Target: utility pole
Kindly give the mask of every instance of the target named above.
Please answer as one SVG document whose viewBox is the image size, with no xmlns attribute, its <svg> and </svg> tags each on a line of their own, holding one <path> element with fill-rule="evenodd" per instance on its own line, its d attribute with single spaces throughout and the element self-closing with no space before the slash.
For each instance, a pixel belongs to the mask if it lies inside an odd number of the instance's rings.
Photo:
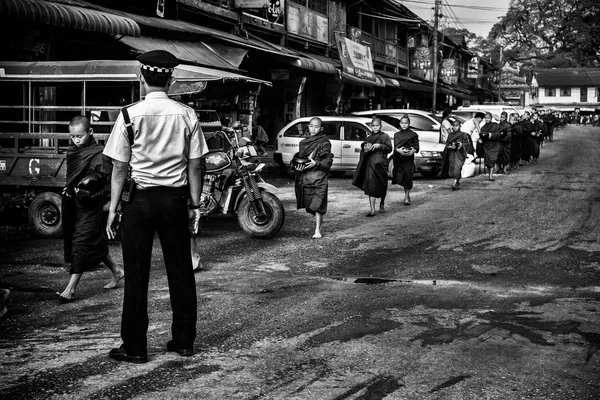
<svg viewBox="0 0 600 400">
<path fill-rule="evenodd" d="M 432 111 L 435 115 L 436 109 L 437 88 L 438 72 L 438 37 L 439 15 L 439 0 L 434 0 L 434 23 L 433 60 L 433 100 Z"/>
<path fill-rule="evenodd" d="M 502 46 L 500 46 L 499 65 L 499 69 L 498 88 L 498 102 L 500 103 L 502 102 L 501 97 L 501 87 L 502 81 L 501 83 L 502 75 L 502 59 L 503 51 Z"/>
</svg>

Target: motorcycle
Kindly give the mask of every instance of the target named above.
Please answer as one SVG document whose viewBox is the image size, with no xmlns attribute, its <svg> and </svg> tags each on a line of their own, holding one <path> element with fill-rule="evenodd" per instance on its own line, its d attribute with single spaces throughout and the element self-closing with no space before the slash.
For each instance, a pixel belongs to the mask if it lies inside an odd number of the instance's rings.
<svg viewBox="0 0 600 400">
<path fill-rule="evenodd" d="M 200 204 L 200 212 L 203 217 L 218 213 L 235 215 L 242 230 L 252 237 L 261 238 L 269 238 L 275 235 L 283 226 L 285 215 L 284 207 L 280 199 L 273 193 L 278 191 L 274 186 L 264 181 L 260 174 L 266 165 L 262 163 L 257 165 L 247 160 L 257 155 L 256 150 L 253 145 L 245 143 L 234 134 L 221 130 L 215 132 L 212 136 L 207 137 L 207 141 L 217 141 L 221 139 L 224 144 L 220 149 L 210 151 L 204 156 L 206 163 L 206 170 Z"/>
</svg>

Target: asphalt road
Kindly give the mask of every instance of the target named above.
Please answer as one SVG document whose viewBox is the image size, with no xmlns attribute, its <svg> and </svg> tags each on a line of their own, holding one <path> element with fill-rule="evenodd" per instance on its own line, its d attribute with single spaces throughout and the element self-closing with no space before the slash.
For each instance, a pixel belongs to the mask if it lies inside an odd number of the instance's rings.
<svg viewBox="0 0 600 400">
<path fill-rule="evenodd" d="M 390 187 L 387 213 L 366 219 L 367 197 L 351 185 L 351 176 L 331 180 L 329 207 L 321 240 L 311 239 L 312 221 L 307 213 L 295 210 L 292 182 L 288 178 L 269 176 L 286 208 L 286 222 L 281 232 L 270 241 L 245 238 L 234 217 L 214 217 L 203 227 L 202 255 L 206 269 L 196 274 L 199 308 L 198 336 L 195 357 L 185 359 L 164 350 L 170 335 L 170 305 L 160 246 L 156 242 L 150 291 L 149 363 L 141 365 L 123 364 L 107 358 L 110 348 L 118 346 L 122 289 L 102 290 L 110 275 L 105 267 L 84 275 L 75 302 L 59 306 L 53 293 L 65 286 L 69 276 L 62 267 L 62 241 L 36 239 L 20 226 L 4 227 L 0 247 L 0 286 L 13 290 L 9 313 L 0 323 L 0 394 L 1 398 L 54 399 L 366 399 L 600 399 L 600 240 L 598 223 L 600 192 L 597 161 L 600 157 L 600 128 L 573 126 L 555 132 L 555 141 L 544 145 L 539 162 L 489 181 L 483 175 L 463 180 L 460 191 L 450 191 L 450 179 L 416 179 L 411 206 L 403 206 L 399 187 Z M 112 245 L 111 254 L 120 262 L 120 246 Z"/>
</svg>

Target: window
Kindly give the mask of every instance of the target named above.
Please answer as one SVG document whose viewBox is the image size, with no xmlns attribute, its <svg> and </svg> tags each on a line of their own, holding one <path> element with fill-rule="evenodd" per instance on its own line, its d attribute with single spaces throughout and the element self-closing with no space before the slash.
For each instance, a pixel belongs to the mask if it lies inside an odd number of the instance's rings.
<svg viewBox="0 0 600 400">
<path fill-rule="evenodd" d="M 350 122 L 346 122 L 344 126 L 344 140 L 357 141 L 361 142 L 366 140 L 367 136 L 371 133 L 369 129 L 361 124 Z"/>
<path fill-rule="evenodd" d="M 290 0 L 290 2 L 298 4 L 303 6 L 309 9 L 317 12 L 323 14 L 327 15 L 327 0 Z"/>
<path fill-rule="evenodd" d="M 556 89 L 554 88 L 545 88 L 545 96 L 548 97 L 555 97 L 556 95 Z"/>
<path fill-rule="evenodd" d="M 429 119 L 423 116 L 415 114 L 411 114 L 413 115 L 409 115 L 410 121 L 410 127 L 411 129 L 427 131 L 431 131 L 433 128 L 433 122 Z"/>
<path fill-rule="evenodd" d="M 561 88 L 560 91 L 560 96 L 563 97 L 570 97 L 571 95 L 571 88 L 569 87 L 567 88 Z"/>
<path fill-rule="evenodd" d="M 284 137 L 294 137 L 303 138 L 309 136 L 309 121 L 296 123 L 284 132 Z M 323 130 L 327 136 L 331 140 L 339 140 L 339 129 L 341 124 L 339 122 L 327 121 L 322 123 Z"/>
<path fill-rule="evenodd" d="M 588 100 L 587 91 L 588 93 L 588 88 L 586 87 L 581 87 L 580 90 L 580 102 L 587 102 Z"/>
</svg>

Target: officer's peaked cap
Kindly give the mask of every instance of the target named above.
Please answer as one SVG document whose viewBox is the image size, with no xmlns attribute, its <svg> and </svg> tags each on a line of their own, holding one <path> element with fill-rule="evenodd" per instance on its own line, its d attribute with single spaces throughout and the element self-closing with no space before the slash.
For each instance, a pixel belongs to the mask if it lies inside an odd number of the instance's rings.
<svg viewBox="0 0 600 400">
<path fill-rule="evenodd" d="M 169 52 L 164 50 L 154 50 L 142 54 L 137 57 L 137 60 L 142 64 L 141 68 L 149 71 L 163 73 L 171 74 L 176 66 L 180 63 L 179 59 Z"/>
</svg>

